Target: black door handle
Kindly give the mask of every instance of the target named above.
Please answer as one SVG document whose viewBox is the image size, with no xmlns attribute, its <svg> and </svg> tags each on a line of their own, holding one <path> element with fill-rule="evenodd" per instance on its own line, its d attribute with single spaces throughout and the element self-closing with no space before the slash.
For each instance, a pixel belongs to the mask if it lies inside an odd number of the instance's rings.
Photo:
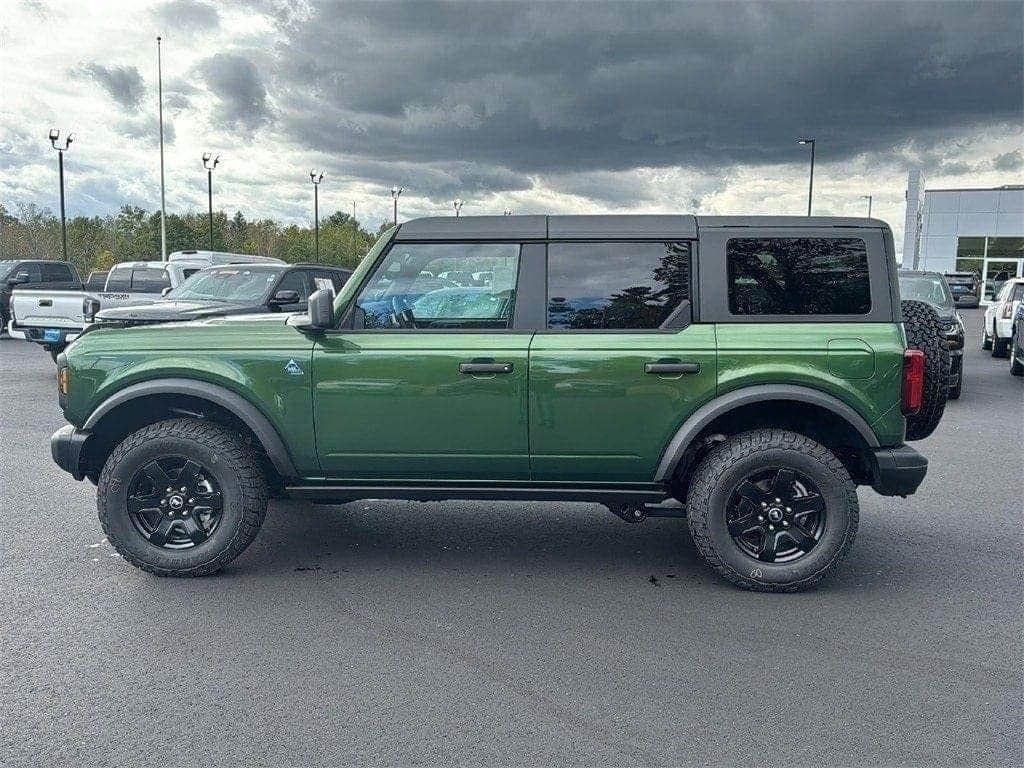
<svg viewBox="0 0 1024 768">
<path fill-rule="evenodd" d="M 38 302 L 38 306 L 43 307 L 52 307 L 52 303 L 53 303 L 51 299 L 39 299 Z"/>
<path fill-rule="evenodd" d="M 459 374 L 507 374 L 513 372 L 513 363 L 474 363 L 459 363 Z"/>
<path fill-rule="evenodd" d="M 679 363 L 657 362 L 655 363 L 646 363 L 644 367 L 645 374 L 668 375 L 695 374 L 700 372 L 700 363 Z"/>
</svg>

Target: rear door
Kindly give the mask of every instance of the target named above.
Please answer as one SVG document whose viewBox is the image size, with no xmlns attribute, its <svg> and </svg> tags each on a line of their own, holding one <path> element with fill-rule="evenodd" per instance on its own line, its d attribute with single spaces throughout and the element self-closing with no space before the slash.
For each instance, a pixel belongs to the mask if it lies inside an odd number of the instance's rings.
<svg viewBox="0 0 1024 768">
<path fill-rule="evenodd" d="M 530 350 L 530 449 L 533 480 L 652 482 L 664 447 L 687 416 L 714 395 L 716 378 L 715 327 L 693 324 L 691 297 L 694 248 L 692 242 L 634 242 L 552 242 L 547 249 L 546 327 L 534 337 Z"/>
<path fill-rule="evenodd" d="M 392 245 L 358 293 L 351 312 L 338 331 L 323 335 L 315 346 L 313 363 L 316 442 L 322 468 L 327 477 L 416 481 L 455 480 L 526 480 L 529 476 L 527 417 L 527 361 L 532 330 L 521 330 L 516 310 L 522 249 L 519 243 L 399 242 Z M 445 271 L 454 274 L 490 271 L 490 280 L 444 280 L 434 276 Z"/>
</svg>

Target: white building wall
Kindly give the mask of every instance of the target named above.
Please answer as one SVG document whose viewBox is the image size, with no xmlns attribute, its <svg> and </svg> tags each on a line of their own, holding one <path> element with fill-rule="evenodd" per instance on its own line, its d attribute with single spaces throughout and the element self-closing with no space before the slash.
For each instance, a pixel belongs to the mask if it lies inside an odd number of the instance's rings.
<svg viewBox="0 0 1024 768">
<path fill-rule="evenodd" d="M 983 237 L 1003 236 L 1024 237 L 1024 189 L 998 189 L 994 190 L 925 190 L 921 217 L 920 244 L 920 259 L 918 268 L 943 272 L 955 270 L 958 237 L 976 236 Z M 908 230 L 910 226 L 911 190 L 908 186 Z M 904 266 L 908 266 L 912 263 L 908 258 L 905 244 Z"/>
</svg>

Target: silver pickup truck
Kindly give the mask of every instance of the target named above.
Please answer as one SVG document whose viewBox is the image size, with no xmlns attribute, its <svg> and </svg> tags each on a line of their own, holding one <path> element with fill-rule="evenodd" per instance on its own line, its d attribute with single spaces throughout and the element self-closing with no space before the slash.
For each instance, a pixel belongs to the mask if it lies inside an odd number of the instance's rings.
<svg viewBox="0 0 1024 768">
<path fill-rule="evenodd" d="M 35 342 L 44 346 L 54 357 L 76 338 L 99 310 L 151 303 L 162 294 L 179 285 L 201 269 L 215 264 L 240 263 L 284 263 L 276 258 L 205 251 L 184 251 L 171 254 L 168 261 L 135 261 L 118 263 L 109 271 L 103 291 L 94 292 L 83 290 L 15 289 L 11 296 L 8 332 L 11 337 Z"/>
</svg>

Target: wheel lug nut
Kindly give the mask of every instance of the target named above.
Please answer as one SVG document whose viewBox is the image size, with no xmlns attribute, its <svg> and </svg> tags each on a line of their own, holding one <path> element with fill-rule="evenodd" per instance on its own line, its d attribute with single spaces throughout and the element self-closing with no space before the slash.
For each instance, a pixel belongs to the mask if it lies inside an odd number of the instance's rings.
<svg viewBox="0 0 1024 768">
<path fill-rule="evenodd" d="M 783 521 L 782 525 L 784 526 L 782 527 L 788 527 L 789 525 L 790 524 L 786 521 Z"/>
<path fill-rule="evenodd" d="M 185 493 L 187 489 L 183 485 L 180 490 L 181 493 Z"/>
<path fill-rule="evenodd" d="M 762 509 L 763 508 L 767 508 L 767 503 L 765 502 L 761 502 Z"/>
<path fill-rule="evenodd" d="M 790 507 L 786 507 L 785 510 L 787 513 L 791 513 L 792 511 L 792 509 Z"/>
<path fill-rule="evenodd" d="M 166 506 L 167 504 L 167 500 L 165 499 L 160 501 L 161 506 Z"/>
<path fill-rule="evenodd" d="M 765 519 L 764 516 L 760 516 L 759 514 L 758 519 L 760 522 L 764 522 Z"/>
<path fill-rule="evenodd" d="M 775 500 L 776 503 L 780 503 L 781 501 L 781 499 L 777 497 Z"/>
<path fill-rule="evenodd" d="M 166 490 L 167 493 L 170 493 L 174 490 L 170 487 L 169 486 Z"/>
<path fill-rule="evenodd" d="M 770 525 L 768 526 L 770 531 L 774 531 L 774 525 Z"/>
</svg>

